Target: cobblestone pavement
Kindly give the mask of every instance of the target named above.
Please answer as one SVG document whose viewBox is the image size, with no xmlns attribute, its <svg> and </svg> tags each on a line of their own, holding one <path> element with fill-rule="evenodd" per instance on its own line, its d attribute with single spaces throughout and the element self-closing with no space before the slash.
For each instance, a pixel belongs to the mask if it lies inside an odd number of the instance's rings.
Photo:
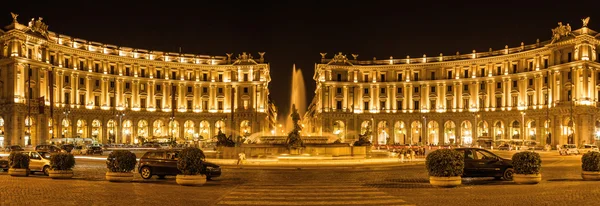
<svg viewBox="0 0 600 206">
<path fill-rule="evenodd" d="M 0 171 L 0 205 L 187 205 L 420 205 L 566 205 L 581 204 L 596 205 L 600 198 L 600 192 L 597 188 L 598 183 L 581 181 L 580 156 L 559 156 L 552 153 L 543 154 L 542 182 L 537 185 L 517 185 L 512 182 L 494 180 L 483 178 L 464 178 L 462 186 L 450 189 L 430 187 L 424 165 L 342 168 L 334 169 L 300 168 L 273 168 L 269 169 L 224 167 L 222 176 L 201 187 L 186 187 L 177 185 L 172 177 L 162 180 L 157 179 L 143 180 L 137 175 L 133 183 L 111 183 L 104 180 L 105 166 L 103 161 L 85 160 L 78 160 L 74 180 L 55 180 L 39 175 L 24 178 L 11 177 Z M 511 156 L 512 152 L 498 152 L 502 156 Z"/>
</svg>

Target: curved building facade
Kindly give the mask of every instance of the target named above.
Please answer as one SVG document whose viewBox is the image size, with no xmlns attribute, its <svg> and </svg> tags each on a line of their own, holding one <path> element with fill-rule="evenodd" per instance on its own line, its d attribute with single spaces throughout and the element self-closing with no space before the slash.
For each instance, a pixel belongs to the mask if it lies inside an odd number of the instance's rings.
<svg viewBox="0 0 600 206">
<path fill-rule="evenodd" d="M 594 143 L 600 139 L 600 115 L 599 111 L 600 91 L 600 35 L 586 26 L 588 19 L 580 29 L 572 30 L 569 24 L 556 27 L 550 40 L 527 45 L 523 43 L 513 48 L 506 47 L 500 50 L 476 51 L 466 54 L 413 57 L 365 60 L 359 60 L 355 53 L 350 57 L 340 53 L 328 58 L 326 53 L 321 53 L 322 59 L 315 67 L 316 94 L 305 115 L 304 122 L 309 134 L 320 135 L 334 135 L 346 142 L 356 141 L 358 134 L 367 134 L 375 144 L 483 145 L 492 146 L 504 143 L 550 145 L 573 143 L 578 145 Z"/>
<path fill-rule="evenodd" d="M 28 25 L 20 24 L 13 14 L 13 22 L 0 31 L 0 126 L 1 134 L 0 145 L 37 145 L 51 140 L 66 141 L 70 138 L 83 138 L 101 143 L 136 144 L 143 140 L 164 140 L 172 138 L 179 140 L 200 140 L 211 141 L 220 130 L 227 135 L 244 136 L 259 132 L 269 132 L 274 126 L 276 119 L 276 110 L 269 98 L 270 69 L 264 58 L 264 52 L 259 52 L 256 58 L 246 53 L 223 56 L 214 56 L 172 53 L 122 47 L 74 38 L 48 31 L 48 27 L 41 19 L 31 20 Z"/>
</svg>

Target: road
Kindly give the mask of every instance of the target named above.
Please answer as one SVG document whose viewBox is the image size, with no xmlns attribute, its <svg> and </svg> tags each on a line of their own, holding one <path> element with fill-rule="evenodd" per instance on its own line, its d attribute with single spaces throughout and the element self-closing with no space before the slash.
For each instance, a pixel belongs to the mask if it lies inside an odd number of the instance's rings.
<svg viewBox="0 0 600 206">
<path fill-rule="evenodd" d="M 427 174 L 423 165 L 404 165 L 364 166 L 320 169 L 315 167 L 297 168 L 290 167 L 262 169 L 258 167 L 248 167 L 241 169 L 234 166 L 224 166 L 222 176 L 201 187 L 187 187 L 176 185 L 174 178 L 143 180 L 137 174 L 133 183 L 111 183 L 104 180 L 105 168 L 104 161 L 94 160 L 78 159 L 73 180 L 55 180 L 39 175 L 24 178 L 10 177 L 4 172 L 0 173 L 0 205 L 162 205 L 166 203 L 170 205 L 353 205 L 483 205 L 559 205 L 584 204 L 595 205 L 599 200 L 600 192 L 597 188 L 598 182 L 581 181 L 580 156 L 559 156 L 554 153 L 542 153 L 543 161 L 542 173 L 543 181 L 537 185 L 517 185 L 509 181 L 499 181 L 488 178 L 464 178 L 462 186 L 455 188 L 434 188 L 429 185 Z M 498 152 L 501 156 L 510 157 L 512 152 Z"/>
</svg>

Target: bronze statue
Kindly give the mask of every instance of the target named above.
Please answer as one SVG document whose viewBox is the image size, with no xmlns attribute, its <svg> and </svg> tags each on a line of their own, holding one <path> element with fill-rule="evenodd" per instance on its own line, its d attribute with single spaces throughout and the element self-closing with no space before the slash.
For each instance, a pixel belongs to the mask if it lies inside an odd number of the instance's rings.
<svg viewBox="0 0 600 206">
<path fill-rule="evenodd" d="M 305 146 L 300 136 L 300 130 L 302 129 L 298 122 L 300 121 L 300 117 L 294 103 L 293 105 L 292 103 L 292 110 L 291 117 L 294 125 L 294 129 L 289 133 L 286 142 L 288 149 L 293 149 L 301 147 Z"/>
</svg>

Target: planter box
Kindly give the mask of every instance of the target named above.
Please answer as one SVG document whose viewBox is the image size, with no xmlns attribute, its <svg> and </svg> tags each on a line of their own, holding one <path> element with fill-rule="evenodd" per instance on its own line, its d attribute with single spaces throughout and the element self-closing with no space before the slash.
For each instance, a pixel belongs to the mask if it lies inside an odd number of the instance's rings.
<svg viewBox="0 0 600 206">
<path fill-rule="evenodd" d="M 536 184 L 540 182 L 541 182 L 542 177 L 541 174 L 513 174 L 513 181 L 518 184 Z"/>
<path fill-rule="evenodd" d="M 69 179 L 73 177 L 73 171 L 71 170 L 49 170 L 49 176 L 53 179 Z"/>
<path fill-rule="evenodd" d="M 462 181 L 461 176 L 445 177 L 440 177 L 430 176 L 430 184 L 437 187 L 455 187 L 461 185 Z"/>
<path fill-rule="evenodd" d="M 582 178 L 585 180 L 596 181 L 600 180 L 600 172 L 598 171 L 582 171 Z"/>
<path fill-rule="evenodd" d="M 131 172 L 107 172 L 105 176 L 108 181 L 113 182 L 131 182 L 133 179 L 133 173 Z"/>
<path fill-rule="evenodd" d="M 177 174 L 176 179 L 177 184 L 185 186 L 201 186 L 205 184 L 207 180 L 207 177 L 204 175 L 178 175 Z"/>
<path fill-rule="evenodd" d="M 25 177 L 29 176 L 30 171 L 28 170 L 30 169 L 15 168 L 11 168 L 8 170 L 8 174 L 14 177 Z"/>
</svg>

